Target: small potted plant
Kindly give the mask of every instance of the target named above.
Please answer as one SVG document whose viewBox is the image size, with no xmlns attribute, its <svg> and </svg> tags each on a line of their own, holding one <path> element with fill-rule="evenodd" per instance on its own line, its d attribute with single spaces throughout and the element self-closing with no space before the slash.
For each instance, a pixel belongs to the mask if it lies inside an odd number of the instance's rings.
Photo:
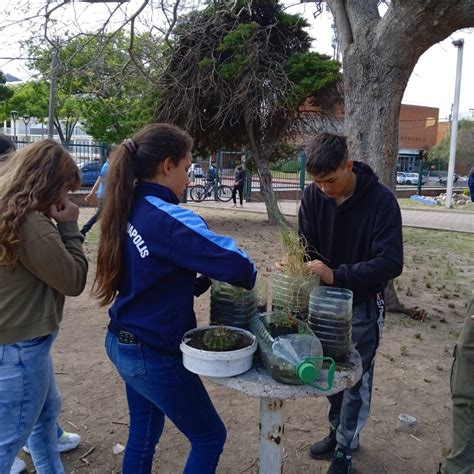
<svg viewBox="0 0 474 474">
<path fill-rule="evenodd" d="M 273 338 L 275 338 L 285 334 L 295 334 L 299 332 L 299 328 L 298 323 L 294 316 L 290 314 L 281 312 L 276 312 L 271 315 L 268 319 L 266 323 L 267 329 Z"/>
<path fill-rule="evenodd" d="M 211 377 L 228 377 L 243 373 L 250 369 L 252 362 L 252 357 L 257 348 L 256 337 L 250 332 L 240 328 L 229 326 L 205 326 L 188 331 L 184 335 L 180 347 L 183 354 L 183 364 L 191 372 Z"/>
<path fill-rule="evenodd" d="M 307 255 L 306 246 L 296 231 L 286 226 L 281 226 L 280 231 L 282 242 L 286 252 L 285 261 L 282 270 L 273 274 L 272 287 L 272 311 L 286 312 L 302 320 L 306 320 L 308 315 L 309 295 L 311 290 L 319 285 L 319 276 L 308 274 L 306 265 Z"/>
<path fill-rule="evenodd" d="M 212 282 L 210 304 L 210 320 L 211 324 L 219 324 L 248 329 L 251 316 L 257 311 L 258 299 L 256 289 L 248 290 L 234 286 L 224 282 L 213 280 Z"/>
</svg>

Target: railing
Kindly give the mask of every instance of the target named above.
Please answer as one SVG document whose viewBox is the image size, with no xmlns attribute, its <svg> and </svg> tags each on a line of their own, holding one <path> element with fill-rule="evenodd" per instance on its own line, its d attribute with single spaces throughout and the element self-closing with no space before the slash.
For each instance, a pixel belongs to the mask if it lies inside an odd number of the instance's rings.
<svg viewBox="0 0 474 474">
<path fill-rule="evenodd" d="M 70 153 L 78 165 L 80 167 L 86 163 L 96 161 L 105 162 L 108 145 L 106 144 L 67 143 L 63 145 Z M 17 148 L 20 149 L 32 143 L 37 142 L 43 139 L 42 137 L 34 136 L 32 137 L 28 137 L 28 140 L 15 140 L 14 142 Z"/>
</svg>

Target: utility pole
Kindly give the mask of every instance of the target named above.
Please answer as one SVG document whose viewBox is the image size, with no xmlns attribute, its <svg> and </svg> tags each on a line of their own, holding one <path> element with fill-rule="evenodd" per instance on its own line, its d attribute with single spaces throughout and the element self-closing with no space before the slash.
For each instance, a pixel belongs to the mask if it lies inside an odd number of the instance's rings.
<svg viewBox="0 0 474 474">
<path fill-rule="evenodd" d="M 56 97 L 57 87 L 56 80 L 58 64 L 58 56 L 59 42 L 56 38 L 53 45 L 52 52 L 51 70 L 50 81 L 49 111 L 48 118 L 48 138 L 52 139 L 54 132 L 54 119 L 56 107 Z"/>
<path fill-rule="evenodd" d="M 455 88 L 453 114 L 451 127 L 450 148 L 448 172 L 446 198 L 446 208 L 451 208 L 455 165 L 456 151 L 457 142 L 458 122 L 459 108 L 460 92 L 462 69 L 462 63 L 464 39 L 459 39 L 451 43 L 458 49 Z"/>
</svg>

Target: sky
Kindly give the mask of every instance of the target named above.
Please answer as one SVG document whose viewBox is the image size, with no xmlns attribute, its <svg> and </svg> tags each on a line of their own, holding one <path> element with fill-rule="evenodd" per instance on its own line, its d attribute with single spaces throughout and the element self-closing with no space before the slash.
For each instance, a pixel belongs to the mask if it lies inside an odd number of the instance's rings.
<svg viewBox="0 0 474 474">
<path fill-rule="evenodd" d="M 451 112 L 454 99 L 456 68 L 458 49 L 451 44 L 453 40 L 464 38 L 462 75 L 459 111 L 461 117 L 473 116 L 474 108 L 474 29 L 455 32 L 447 39 L 435 45 L 422 55 L 415 68 L 406 89 L 402 103 L 420 105 L 439 108 L 439 120 L 447 120 Z M 27 40 L 34 28 L 17 22 L 33 13 L 31 4 L 44 5 L 44 0 L 11 0 L 7 7 L 6 0 L 1 0 L 0 15 L 0 58 L 26 56 L 20 45 L 20 40 Z M 103 21 L 105 11 L 115 8 L 116 4 L 102 5 L 81 4 L 76 2 L 59 10 L 56 17 L 58 24 L 70 30 L 81 27 L 84 31 L 88 26 L 92 29 Z M 324 11 L 317 19 L 313 19 L 314 7 L 311 3 L 295 3 L 287 9 L 292 13 L 301 13 L 307 18 L 311 25 L 309 32 L 314 39 L 313 44 L 314 50 L 333 56 L 331 20 L 330 14 Z M 26 80 L 31 77 L 32 72 L 26 69 L 24 61 L 0 59 L 0 70 Z M 124 8 L 132 9 L 141 3 L 140 0 L 132 0 Z M 12 24 L 7 28 L 1 28 L 8 23 Z M 148 18 L 154 13 L 150 12 Z"/>
</svg>

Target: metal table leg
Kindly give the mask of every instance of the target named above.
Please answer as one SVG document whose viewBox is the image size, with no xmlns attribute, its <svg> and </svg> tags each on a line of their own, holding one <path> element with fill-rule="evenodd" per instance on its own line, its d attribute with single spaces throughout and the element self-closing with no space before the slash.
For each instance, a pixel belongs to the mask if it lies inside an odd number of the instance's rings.
<svg viewBox="0 0 474 474">
<path fill-rule="evenodd" d="M 284 400 L 272 398 L 260 398 L 260 435 L 259 458 L 260 463 L 259 474 L 280 474 L 282 471 L 283 447 L 284 424 L 286 415 L 284 404 Z"/>
</svg>

